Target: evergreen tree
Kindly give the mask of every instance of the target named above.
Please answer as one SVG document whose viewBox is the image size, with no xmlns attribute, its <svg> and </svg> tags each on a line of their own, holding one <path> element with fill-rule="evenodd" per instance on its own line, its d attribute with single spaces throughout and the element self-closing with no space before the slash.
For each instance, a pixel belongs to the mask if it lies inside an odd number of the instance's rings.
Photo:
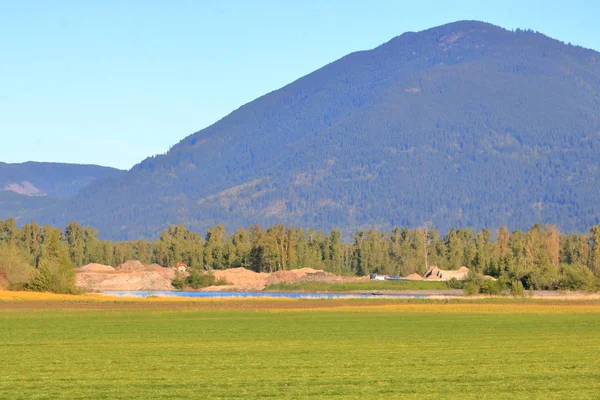
<svg viewBox="0 0 600 400">
<path fill-rule="evenodd" d="M 49 227 L 45 227 L 45 236 L 38 268 L 32 280 L 28 286 L 31 290 L 38 291 L 49 291 L 57 293 L 73 293 L 75 290 L 75 274 L 73 265 L 69 256 L 68 248 L 61 240 L 61 231 Z"/>
</svg>

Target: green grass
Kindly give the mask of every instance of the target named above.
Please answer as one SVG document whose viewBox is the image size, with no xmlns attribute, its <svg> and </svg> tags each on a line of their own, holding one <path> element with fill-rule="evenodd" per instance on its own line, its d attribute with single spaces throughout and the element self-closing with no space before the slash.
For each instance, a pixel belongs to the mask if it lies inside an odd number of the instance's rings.
<svg viewBox="0 0 600 400">
<path fill-rule="evenodd" d="M 264 291 L 301 292 L 349 292 L 365 290 L 397 290 L 401 291 L 406 290 L 445 290 L 449 288 L 445 281 L 386 281 L 368 280 L 370 281 L 337 283 L 315 282 L 293 282 L 289 283 L 273 284 L 266 287 Z"/>
<path fill-rule="evenodd" d="M 596 399 L 600 390 L 600 311 L 572 312 L 566 307 L 562 310 L 537 312 L 512 305 L 467 305 L 415 304 L 375 310 L 367 307 L 342 310 L 278 311 L 215 309 L 0 311 L 0 399 L 120 399 L 251 398 L 450 399 Z"/>
</svg>

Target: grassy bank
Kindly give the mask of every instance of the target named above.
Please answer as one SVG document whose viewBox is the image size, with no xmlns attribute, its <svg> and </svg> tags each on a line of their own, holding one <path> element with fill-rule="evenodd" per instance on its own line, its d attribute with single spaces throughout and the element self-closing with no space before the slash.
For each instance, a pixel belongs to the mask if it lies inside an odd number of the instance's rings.
<svg viewBox="0 0 600 400">
<path fill-rule="evenodd" d="M 438 281 L 384 281 L 371 280 L 367 281 L 337 283 L 315 282 L 297 282 L 268 285 L 264 291 L 293 292 L 351 292 L 367 290 L 396 290 L 400 291 L 411 290 L 444 290 L 449 288 L 446 282 Z"/>
<path fill-rule="evenodd" d="M 600 327 L 600 307 L 591 305 L 513 304 L 394 304 L 367 306 L 368 302 L 346 303 L 359 305 L 341 308 L 305 309 L 304 304 L 338 304 L 333 302 L 282 301 L 278 304 L 300 308 L 263 307 L 274 303 L 256 302 L 229 302 L 233 306 L 218 309 L 160 308 L 149 307 L 135 310 L 122 308 L 117 303 L 114 309 L 5 310 L 0 312 L 0 356 L 3 372 L 0 381 L 0 398 L 22 399 L 39 398 L 65 399 L 232 398 L 356 398 L 451 399 L 500 398 L 523 399 L 535 398 L 558 399 L 594 398 L 600 390 L 600 345 L 596 337 Z M 241 304 L 251 305 L 249 310 L 236 309 Z"/>
</svg>

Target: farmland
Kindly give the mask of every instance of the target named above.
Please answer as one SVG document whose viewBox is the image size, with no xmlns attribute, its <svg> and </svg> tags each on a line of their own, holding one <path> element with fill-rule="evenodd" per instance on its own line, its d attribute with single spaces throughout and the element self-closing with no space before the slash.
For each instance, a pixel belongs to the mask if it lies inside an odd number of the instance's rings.
<svg viewBox="0 0 600 400">
<path fill-rule="evenodd" d="M 104 300 L 93 298 L 44 295 L 38 299 L 0 301 L 0 359 L 2 363 L 0 398 L 23 399 L 40 398 L 86 399 L 217 398 L 388 398 L 421 399 L 465 398 L 544 398 L 548 399 L 595 398 L 600 389 L 600 308 L 596 302 L 576 303 L 522 300 L 433 302 L 268 300 L 233 301 Z"/>
</svg>

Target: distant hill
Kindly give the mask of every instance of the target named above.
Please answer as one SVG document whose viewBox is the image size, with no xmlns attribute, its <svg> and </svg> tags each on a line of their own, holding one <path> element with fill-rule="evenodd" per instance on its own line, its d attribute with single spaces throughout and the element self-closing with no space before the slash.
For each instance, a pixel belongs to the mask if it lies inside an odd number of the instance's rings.
<svg viewBox="0 0 600 400">
<path fill-rule="evenodd" d="M 85 165 L 56 163 L 30 162 L 10 164 L 0 162 L 0 191 L 10 191 L 21 195 L 32 196 L 69 197 L 96 180 L 108 177 L 115 177 L 123 171 L 112 168 L 93 165 Z"/>
<path fill-rule="evenodd" d="M 0 163 L 0 219 L 13 218 L 23 221 L 27 220 L 29 215 L 41 213 L 51 206 L 58 207 L 65 199 L 70 197 L 86 186 L 99 179 L 115 177 L 123 171 L 112 168 L 90 165 L 30 162 L 15 164 Z"/>
<path fill-rule="evenodd" d="M 24 217 L 27 219 L 26 215 L 33 213 L 40 213 L 52 206 L 57 206 L 63 199 L 45 196 L 28 196 L 15 193 L 15 192 L 3 190 L 4 191 L 0 191 L 0 220 L 4 220 L 9 218 L 13 218 L 21 222 Z"/>
<path fill-rule="evenodd" d="M 462 21 L 416 33 L 406 33 L 370 51 L 357 51 L 242 107 L 211 126 L 185 138 L 164 155 L 149 157 L 128 172 L 92 183 L 64 204 L 26 217 L 61 225 L 72 219 L 97 227 L 107 238 L 155 237 L 167 223 L 183 223 L 198 231 L 222 222 L 230 229 L 255 223 L 270 224 L 279 222 L 327 229 L 338 226 L 347 234 L 360 227 L 420 226 L 428 223 L 443 231 L 453 226 L 526 228 L 535 222 L 555 223 L 565 231 L 581 230 L 600 222 L 600 53 L 570 45 L 531 31 L 510 31 L 482 22 Z"/>
</svg>

